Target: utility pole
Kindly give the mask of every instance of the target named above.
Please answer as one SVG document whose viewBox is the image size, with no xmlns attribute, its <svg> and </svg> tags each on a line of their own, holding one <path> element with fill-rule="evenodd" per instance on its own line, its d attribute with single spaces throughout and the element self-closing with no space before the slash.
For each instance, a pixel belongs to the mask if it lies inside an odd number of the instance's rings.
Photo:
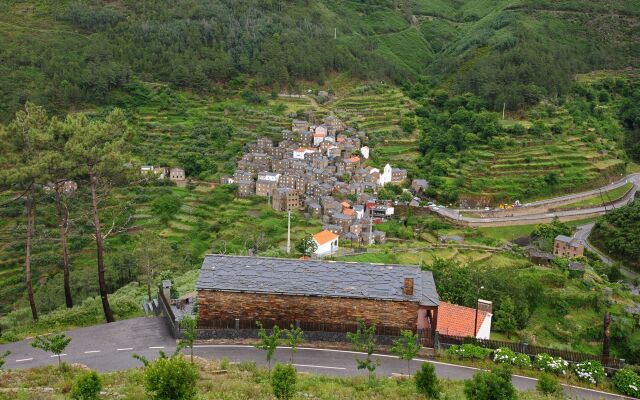
<svg viewBox="0 0 640 400">
<path fill-rule="evenodd" d="M 603 345 L 602 356 L 605 357 L 609 357 L 610 351 L 610 330 L 611 316 L 609 312 L 605 312 L 604 319 Z"/>
<path fill-rule="evenodd" d="M 337 38 L 337 28 L 338 27 L 334 28 L 334 40 L 338 39 Z"/>
<path fill-rule="evenodd" d="M 480 290 L 484 288 L 484 286 L 480 286 L 479 282 L 479 278 L 478 280 L 477 286 L 476 301 L 475 319 L 474 326 L 474 340 L 477 336 L 477 328 L 479 301 L 479 296 Z"/>
<path fill-rule="evenodd" d="M 288 221 L 287 240 L 287 254 L 290 254 L 290 250 L 291 248 L 290 244 L 291 240 L 291 234 L 290 236 L 291 230 L 291 212 L 289 209 L 288 214 Z"/>
<path fill-rule="evenodd" d="M 371 245 L 373 242 L 372 230 L 373 218 L 373 209 L 370 209 L 370 217 L 369 236 L 369 240 L 368 238 L 369 243 L 367 244 Z"/>
<path fill-rule="evenodd" d="M 502 119 L 504 120 L 505 118 L 505 112 L 506 106 L 506 102 L 503 103 Z"/>
</svg>

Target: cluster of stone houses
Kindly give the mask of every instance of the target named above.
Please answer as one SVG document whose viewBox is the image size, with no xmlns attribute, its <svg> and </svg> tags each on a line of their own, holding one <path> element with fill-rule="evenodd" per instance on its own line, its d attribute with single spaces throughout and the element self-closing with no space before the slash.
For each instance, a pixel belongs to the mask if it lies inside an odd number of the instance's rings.
<svg viewBox="0 0 640 400">
<path fill-rule="evenodd" d="M 269 197 L 273 208 L 278 211 L 300 210 L 315 218 L 320 218 L 326 224 L 323 230 L 353 242 L 364 243 L 382 242 L 385 238 L 384 232 L 374 230 L 372 226 L 395 214 L 393 204 L 387 201 L 377 201 L 372 194 L 388 183 L 402 184 L 407 178 L 406 169 L 392 168 L 388 163 L 382 170 L 363 164 L 370 155 L 370 149 L 362 143 L 366 135 L 347 127 L 335 116 L 327 116 L 320 125 L 312 125 L 306 120 L 293 120 L 291 128 L 282 131 L 282 140 L 276 143 L 269 138 L 263 137 L 247 146 L 248 151 L 239 162 L 234 175 L 220 178 L 223 184 L 232 183 L 238 185 L 238 197 L 245 197 L 255 195 Z M 337 251 L 337 240 L 331 251 Z M 324 243 L 317 242 L 318 247 L 324 247 Z M 330 237 L 323 233 L 322 238 Z"/>
<path fill-rule="evenodd" d="M 179 167 L 175 167 L 171 168 L 167 167 L 156 167 L 149 165 L 145 165 L 140 168 L 141 174 L 151 174 L 155 175 L 159 179 L 168 179 L 173 182 L 174 182 L 179 186 L 186 184 L 186 174 L 184 169 Z"/>
</svg>

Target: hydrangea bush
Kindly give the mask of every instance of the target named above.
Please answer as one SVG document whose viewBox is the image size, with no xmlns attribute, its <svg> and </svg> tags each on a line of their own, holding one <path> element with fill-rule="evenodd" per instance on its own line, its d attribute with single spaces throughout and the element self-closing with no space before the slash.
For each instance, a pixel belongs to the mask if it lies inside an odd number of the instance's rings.
<svg viewBox="0 0 640 400">
<path fill-rule="evenodd" d="M 487 358 L 490 354 L 492 350 L 478 346 L 470 344 L 465 344 L 461 345 L 453 345 L 447 349 L 447 354 L 458 357 L 462 359 L 479 359 L 481 360 Z"/>
<path fill-rule="evenodd" d="M 596 361 L 586 361 L 578 363 L 574 367 L 574 371 L 577 377 L 581 380 L 589 382 L 595 384 L 599 383 L 603 381 L 605 377 L 605 372 L 604 368 L 600 362 Z"/>
<path fill-rule="evenodd" d="M 617 371 L 613 378 L 614 385 L 618 391 L 626 395 L 637 398 L 640 398 L 640 376 L 632 370 L 628 369 L 622 369 Z"/>
<path fill-rule="evenodd" d="M 538 369 L 542 371 L 553 373 L 560 375 L 565 375 L 567 372 L 569 364 L 568 362 L 560 357 L 554 357 L 550 355 L 545 353 L 537 354 L 534 361 L 534 366 Z"/>
<path fill-rule="evenodd" d="M 502 347 L 495 350 L 493 354 L 493 360 L 498 363 L 506 363 L 518 367 L 531 367 L 531 361 L 529 356 L 521 353 L 517 353 L 506 347 Z"/>
</svg>

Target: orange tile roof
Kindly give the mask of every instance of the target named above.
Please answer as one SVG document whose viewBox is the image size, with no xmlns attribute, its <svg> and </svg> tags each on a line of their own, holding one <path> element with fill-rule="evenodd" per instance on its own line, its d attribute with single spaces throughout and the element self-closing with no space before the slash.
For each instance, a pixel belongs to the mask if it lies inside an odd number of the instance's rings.
<svg viewBox="0 0 640 400">
<path fill-rule="evenodd" d="M 314 132 L 313 137 L 325 137 L 326 135 L 322 133 L 315 133 Z"/>
<path fill-rule="evenodd" d="M 355 163 L 356 162 L 358 162 L 362 159 L 358 158 L 360 157 L 354 156 L 350 158 L 351 161 Z"/>
<path fill-rule="evenodd" d="M 349 208 L 344 208 L 343 210 L 343 214 L 350 216 L 353 216 L 355 211 L 353 209 Z"/>
<path fill-rule="evenodd" d="M 473 326 L 474 322 L 476 309 L 462 306 L 440 301 L 438 309 L 437 330 L 440 334 L 467 337 L 474 337 L 474 332 Z M 479 330 L 488 313 L 479 309 L 478 314 L 477 327 L 476 332 Z"/>
<path fill-rule="evenodd" d="M 343 201 L 342 203 L 341 201 L 341 205 L 343 208 L 347 208 L 351 207 L 351 204 L 345 201 Z"/>
<path fill-rule="evenodd" d="M 313 239 L 319 244 L 317 245 L 322 245 L 327 243 L 338 238 L 339 236 L 327 230 L 325 230 L 313 235 Z"/>
<path fill-rule="evenodd" d="M 301 147 L 293 151 L 299 152 L 303 152 L 307 150 L 308 150 L 308 149 Z"/>
<path fill-rule="evenodd" d="M 344 142 L 345 140 L 345 138 L 343 137 L 339 137 L 335 140 L 338 142 Z"/>
</svg>

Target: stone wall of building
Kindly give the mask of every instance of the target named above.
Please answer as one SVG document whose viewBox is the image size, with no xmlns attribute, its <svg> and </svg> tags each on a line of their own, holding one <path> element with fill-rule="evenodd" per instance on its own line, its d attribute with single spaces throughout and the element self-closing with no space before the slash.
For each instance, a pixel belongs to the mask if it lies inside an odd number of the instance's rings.
<svg viewBox="0 0 640 400">
<path fill-rule="evenodd" d="M 200 290 L 198 294 L 198 307 L 199 321 L 206 325 L 207 321 L 220 320 L 229 320 L 237 318 L 244 320 L 256 320 L 299 321 L 316 323 L 337 324 L 354 324 L 360 319 L 364 319 L 369 323 L 404 329 L 416 329 L 419 305 L 411 302 L 389 301 L 366 299 L 356 299 L 268 294 L 241 293 Z"/>
</svg>

